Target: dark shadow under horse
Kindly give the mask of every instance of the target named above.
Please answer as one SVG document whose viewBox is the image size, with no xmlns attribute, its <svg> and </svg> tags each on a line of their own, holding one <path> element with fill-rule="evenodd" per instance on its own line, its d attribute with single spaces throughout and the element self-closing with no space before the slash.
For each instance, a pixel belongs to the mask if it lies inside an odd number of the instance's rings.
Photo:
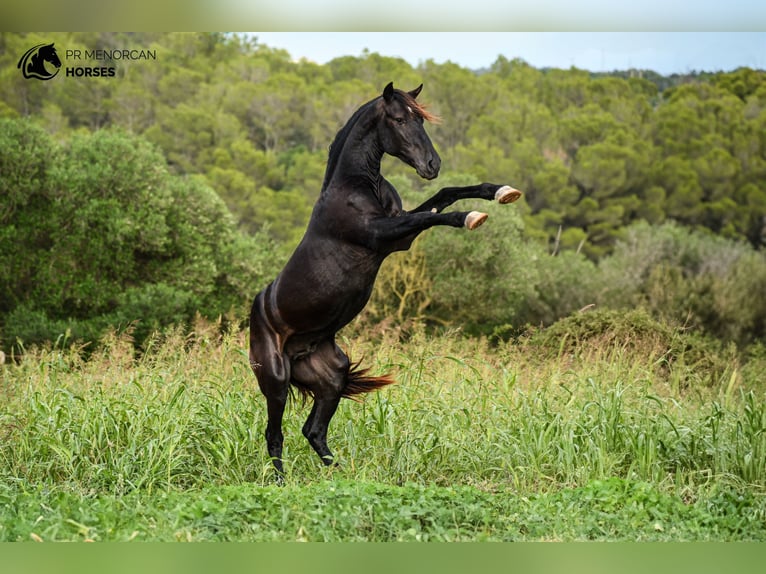
<svg viewBox="0 0 766 574">
<path fill-rule="evenodd" d="M 420 177 L 430 180 L 438 176 L 441 161 L 424 128 L 424 121 L 436 119 L 415 100 L 423 85 L 408 93 L 397 89 L 390 82 L 381 95 L 358 109 L 332 142 L 322 189 L 303 238 L 277 278 L 255 297 L 250 316 L 250 362 L 267 402 L 268 421 L 265 433 L 268 452 L 278 473 L 282 475 L 282 418 L 291 385 L 313 398 L 313 407 L 301 431 L 326 465 L 334 460 L 326 441 L 328 426 L 341 398 L 372 391 L 393 382 L 388 376 L 373 377 L 350 363 L 348 356 L 336 345 L 335 334 L 361 311 L 369 299 L 381 263 L 391 253 L 408 249 L 420 232 L 437 225 L 474 229 L 483 223 L 488 215 L 476 211 L 441 213 L 444 209 L 459 199 L 478 198 L 507 204 L 519 198 L 522 193 L 508 186 L 485 183 L 473 186 L 444 188 L 414 210 L 404 211 L 400 196 L 379 171 L 383 154 L 395 156 L 414 168 Z"/>
</svg>

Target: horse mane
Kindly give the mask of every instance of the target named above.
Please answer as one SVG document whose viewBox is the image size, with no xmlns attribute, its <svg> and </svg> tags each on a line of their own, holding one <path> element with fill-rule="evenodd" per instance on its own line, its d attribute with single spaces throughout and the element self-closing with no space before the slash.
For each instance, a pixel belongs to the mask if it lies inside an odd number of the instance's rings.
<svg viewBox="0 0 766 574">
<path fill-rule="evenodd" d="M 378 99 L 377 98 L 363 105 L 358 109 L 354 113 L 344 126 L 338 131 L 333 141 L 329 147 L 328 160 L 324 180 L 322 186 L 322 191 L 325 190 L 334 172 L 341 154 L 343 146 L 351 131 L 363 113 L 367 111 Z"/>
<path fill-rule="evenodd" d="M 329 148 L 328 158 L 326 170 L 322 186 L 322 191 L 325 190 L 334 172 L 336 167 L 345 142 L 353 128 L 363 114 L 379 100 L 383 97 L 379 96 L 358 108 L 344 126 L 339 130 Z M 425 106 L 421 104 L 407 92 L 397 89 L 394 90 L 395 97 L 400 97 L 405 105 L 409 106 L 415 115 L 427 121 L 434 123 L 440 123 L 440 118 L 427 110 Z"/>
</svg>

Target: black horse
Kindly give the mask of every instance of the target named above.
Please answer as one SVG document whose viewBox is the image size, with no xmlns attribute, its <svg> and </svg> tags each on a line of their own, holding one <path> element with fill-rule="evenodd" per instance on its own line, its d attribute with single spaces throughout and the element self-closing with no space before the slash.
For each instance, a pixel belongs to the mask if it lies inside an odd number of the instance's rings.
<svg viewBox="0 0 766 574">
<path fill-rule="evenodd" d="M 314 399 L 313 407 L 301 431 L 326 465 L 334 461 L 326 442 L 328 427 L 341 398 L 369 392 L 394 382 L 387 376 L 372 377 L 352 363 L 335 342 L 336 333 L 361 311 L 369 299 L 381 263 L 391 252 L 407 250 L 421 231 L 436 225 L 476 229 L 488 216 L 477 211 L 442 213 L 443 209 L 460 199 L 477 198 L 508 203 L 517 200 L 522 193 L 510 187 L 485 183 L 476 186 L 444 188 L 413 211 L 405 211 L 395 188 L 379 173 L 383 153 L 395 156 L 414 168 L 420 177 L 430 180 L 438 176 L 441 161 L 424 128 L 424 121 L 437 119 L 415 101 L 423 85 L 408 93 L 397 89 L 390 82 L 379 97 L 361 106 L 339 132 L 331 146 L 323 186 L 303 239 L 277 278 L 255 297 L 250 316 L 250 363 L 267 402 L 268 420 L 265 435 L 269 454 L 278 473 L 282 475 L 283 414 L 291 385 Z"/>
</svg>

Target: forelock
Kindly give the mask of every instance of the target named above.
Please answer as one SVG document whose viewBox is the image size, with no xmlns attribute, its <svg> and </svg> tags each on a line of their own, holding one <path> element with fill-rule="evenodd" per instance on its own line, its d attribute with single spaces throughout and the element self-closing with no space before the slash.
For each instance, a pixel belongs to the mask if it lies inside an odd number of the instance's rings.
<svg viewBox="0 0 766 574">
<path fill-rule="evenodd" d="M 407 92 L 398 90 L 395 92 L 401 97 L 402 101 L 408 109 L 408 111 L 425 120 L 430 122 L 437 123 L 441 120 L 439 117 L 427 110 L 426 106 L 421 104 Z"/>
</svg>

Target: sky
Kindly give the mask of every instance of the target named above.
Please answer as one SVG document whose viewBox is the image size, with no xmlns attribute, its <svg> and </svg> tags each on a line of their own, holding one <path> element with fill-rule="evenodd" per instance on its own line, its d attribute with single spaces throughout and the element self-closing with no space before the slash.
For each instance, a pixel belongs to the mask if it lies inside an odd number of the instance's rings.
<svg viewBox="0 0 766 574">
<path fill-rule="evenodd" d="M 577 68 L 593 71 L 623 70 L 631 68 L 652 70 L 663 75 L 696 71 L 729 71 L 743 66 L 766 70 L 766 32 L 552 32 L 253 32 L 259 42 L 271 47 L 286 49 L 295 60 L 304 58 L 321 64 L 342 55 L 360 56 L 365 49 L 387 56 L 401 57 L 414 66 L 431 59 L 438 63 L 450 61 L 471 69 L 488 68 L 501 54 L 509 59 L 520 58 L 535 67 Z"/>
</svg>

